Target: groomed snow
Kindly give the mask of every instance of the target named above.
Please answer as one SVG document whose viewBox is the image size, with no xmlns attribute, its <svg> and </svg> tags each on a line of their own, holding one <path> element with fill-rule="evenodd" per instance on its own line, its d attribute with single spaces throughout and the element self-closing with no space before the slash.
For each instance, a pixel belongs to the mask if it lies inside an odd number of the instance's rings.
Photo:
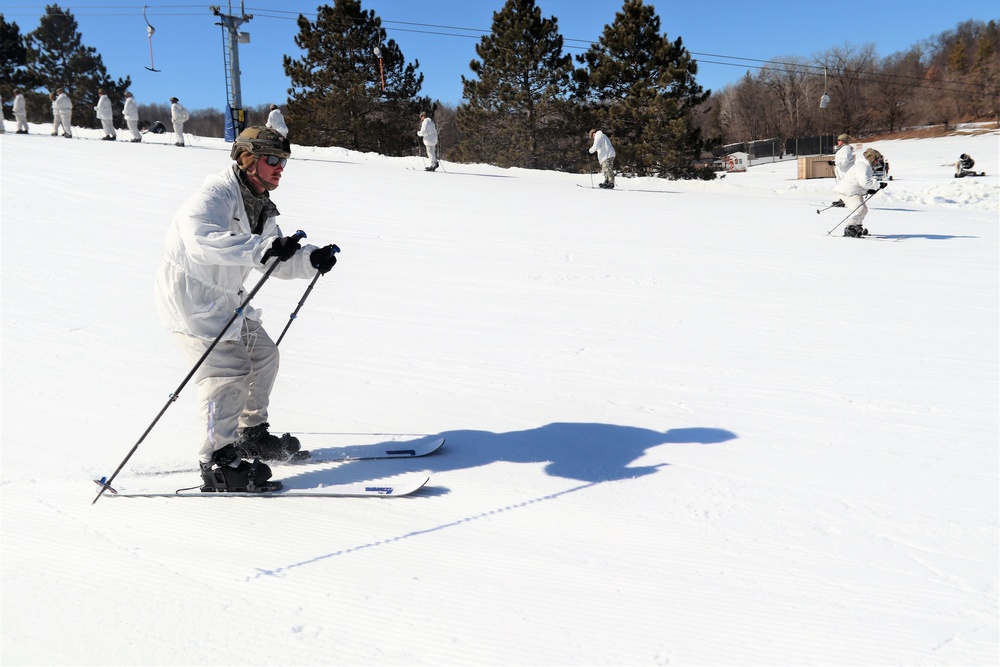
<svg viewBox="0 0 1000 667">
<path fill-rule="evenodd" d="M 709 183 L 619 178 L 619 191 L 588 190 L 592 176 L 444 163 L 443 172 L 424 173 L 422 160 L 297 146 L 275 197 L 286 233 L 303 228 L 313 243 L 341 245 L 341 261 L 315 288 L 282 343 L 282 367 L 271 410 L 272 430 L 337 433 L 348 443 L 420 433 L 445 435 L 446 447 L 428 458 L 276 469 L 276 478 L 330 484 L 427 472 L 431 483 L 413 497 L 398 499 L 95 498 L 93 478 L 111 474 L 190 370 L 153 310 L 152 287 L 167 222 L 204 177 L 231 164 L 224 141 L 194 137 L 180 150 L 166 134 L 138 144 L 98 142 L 99 131 L 76 129 L 77 139 L 52 138 L 41 125 L 0 137 L 2 365 L 2 584 L 0 656 L 4 665 L 996 665 L 1000 660 L 998 624 L 998 445 L 1000 132 L 975 130 L 947 138 L 877 142 L 891 165 L 892 183 L 871 201 L 868 240 L 826 235 L 848 211 L 815 211 L 834 199 L 831 180 L 796 180 L 796 161 L 765 165 Z M 120 490 L 170 489 L 199 483 L 197 473 L 142 474 L 193 468 L 199 433 L 190 386 L 166 412 L 115 482 Z M 255 299 L 276 337 L 308 283 L 272 280 Z M 953 179 L 953 164 L 963 151 L 972 154 L 986 178 Z"/>
</svg>

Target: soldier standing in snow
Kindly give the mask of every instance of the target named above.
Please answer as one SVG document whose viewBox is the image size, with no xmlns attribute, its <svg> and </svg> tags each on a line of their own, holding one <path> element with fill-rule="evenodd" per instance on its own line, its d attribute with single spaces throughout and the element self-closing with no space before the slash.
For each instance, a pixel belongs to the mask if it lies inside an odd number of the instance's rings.
<svg viewBox="0 0 1000 667">
<path fill-rule="evenodd" d="M 134 143 L 142 142 L 142 138 L 138 126 L 138 111 L 137 104 L 131 91 L 124 94 L 125 100 L 123 110 L 123 115 L 126 121 L 129 130 L 133 137 L 130 141 Z"/>
<path fill-rule="evenodd" d="M 848 134 L 840 134 L 837 139 L 838 148 L 833 162 L 835 177 L 837 182 L 842 180 L 847 171 L 854 165 L 855 159 L 853 148 L 850 142 L 854 141 Z"/>
<path fill-rule="evenodd" d="M 854 165 L 855 159 L 853 149 L 850 142 L 854 141 L 848 134 L 842 134 L 837 137 L 838 149 L 833 160 L 828 162 L 829 165 L 834 166 L 834 171 L 836 182 L 839 183 L 843 178 L 847 171 Z M 845 207 L 844 200 L 837 200 L 831 204 L 836 207 Z"/>
<path fill-rule="evenodd" d="M 68 138 L 72 138 L 71 120 L 73 105 L 72 101 L 62 88 L 58 88 L 56 92 L 57 96 L 55 102 L 55 106 L 59 113 L 59 119 L 63 129 L 63 137 Z"/>
<path fill-rule="evenodd" d="M 589 150 L 591 154 L 596 152 L 599 163 L 602 169 L 604 180 L 598 187 L 605 189 L 614 189 L 614 175 L 613 164 L 616 153 L 608 137 L 602 131 L 592 128 L 589 132 L 589 136 L 593 140 L 593 144 Z"/>
<path fill-rule="evenodd" d="M 171 118 L 176 137 L 175 146 L 180 146 L 185 146 L 183 132 L 184 123 L 189 119 L 190 115 L 186 108 L 181 105 L 177 97 L 171 97 Z"/>
<path fill-rule="evenodd" d="M 280 133 L 283 137 L 287 137 L 288 133 L 288 128 L 284 120 L 281 112 L 277 105 L 271 103 L 270 110 L 266 123 L 266 127 L 273 129 Z"/>
<path fill-rule="evenodd" d="M 28 134 L 28 127 L 26 117 L 26 107 L 24 97 L 20 89 L 15 89 L 12 108 L 16 122 L 16 134 Z"/>
<path fill-rule="evenodd" d="M 95 110 L 97 117 L 101 122 L 104 135 L 101 140 L 108 140 L 115 141 L 117 138 L 113 123 L 113 112 L 111 102 L 107 96 L 105 90 L 102 88 L 98 90 L 99 95 L 99 99 Z"/>
<path fill-rule="evenodd" d="M 420 128 L 417 132 L 418 136 L 422 137 L 425 145 L 427 154 L 430 161 L 430 166 L 425 168 L 426 171 L 434 171 L 438 168 L 437 149 L 438 138 L 435 125 L 432 120 L 428 117 L 426 112 L 421 112 L 420 116 L 421 122 Z"/>
<path fill-rule="evenodd" d="M 53 130 L 50 136 L 58 136 L 61 125 L 61 120 L 59 110 L 56 104 L 56 93 L 50 92 L 49 94 L 53 119 Z"/>
<path fill-rule="evenodd" d="M 173 218 L 166 239 L 166 256 L 156 276 L 156 305 L 162 319 L 191 363 L 201 359 L 236 311 L 240 315 L 192 376 L 198 386 L 197 404 L 202 420 L 204 438 L 200 445 L 199 457 L 204 491 L 271 491 L 281 487 L 279 482 L 269 482 L 271 469 L 259 460 L 288 460 L 296 457 L 300 444 L 290 436 L 279 438 L 268 432 L 268 406 L 279 363 L 278 349 L 261 324 L 260 311 L 250 306 L 238 311 L 245 297 L 244 283 L 253 269 L 263 272 L 274 262 L 281 262 L 271 275 L 285 279 L 310 278 L 329 271 L 336 262 L 336 246 L 300 246 L 298 236 L 284 237 L 275 220 L 279 213 L 268 193 L 278 187 L 290 150 L 289 142 L 272 129 L 253 125 L 239 134 L 230 153 L 236 164 L 207 178 L 203 186 L 182 205 Z"/>
<path fill-rule="evenodd" d="M 887 183 L 878 181 L 875 177 L 873 171 L 873 165 L 881 161 L 882 157 L 877 150 L 871 148 L 864 150 L 863 159 L 855 161 L 854 165 L 847 171 L 836 187 L 836 193 L 841 194 L 846 206 L 854 209 L 849 217 L 850 223 L 845 227 L 844 236 L 857 237 L 868 235 L 868 230 L 863 227 L 863 222 L 868 210 L 865 202 L 864 195 L 873 195 L 880 189 L 886 187 Z"/>
</svg>

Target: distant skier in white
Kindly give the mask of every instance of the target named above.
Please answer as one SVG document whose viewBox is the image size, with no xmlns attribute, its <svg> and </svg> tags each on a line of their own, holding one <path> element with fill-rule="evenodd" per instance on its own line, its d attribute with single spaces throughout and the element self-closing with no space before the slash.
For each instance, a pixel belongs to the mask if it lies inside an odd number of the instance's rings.
<svg viewBox="0 0 1000 667">
<path fill-rule="evenodd" d="M 56 104 L 56 92 L 50 92 L 49 95 L 52 115 L 53 117 L 53 131 L 51 132 L 51 136 L 57 136 L 61 127 L 61 120 L 59 110 Z"/>
<path fill-rule="evenodd" d="M 834 167 L 834 173 L 837 184 L 841 181 L 845 174 L 853 165 L 855 161 L 853 149 L 850 142 L 854 140 L 848 134 L 840 134 L 837 138 L 837 143 L 838 149 L 833 160 L 828 161 L 829 165 Z M 844 200 L 839 200 L 832 202 L 832 206 L 839 207 L 845 207 Z"/>
<path fill-rule="evenodd" d="M 102 88 L 98 90 L 99 97 L 97 105 L 95 108 L 97 119 L 101 121 L 102 127 L 104 134 L 101 140 L 109 140 L 113 141 L 117 139 L 116 133 L 113 123 L 113 113 L 111 101 L 106 94 L 105 90 Z"/>
<path fill-rule="evenodd" d="M 179 102 L 178 97 L 171 97 L 171 119 L 176 136 L 175 146 L 184 146 L 184 124 L 190 117 L 189 112 Z"/>
<path fill-rule="evenodd" d="M 833 162 L 835 177 L 837 182 L 842 180 L 847 171 L 855 164 L 855 158 L 853 148 L 850 142 L 854 140 L 848 134 L 840 134 L 837 139 L 838 148 Z"/>
<path fill-rule="evenodd" d="M 58 88 L 55 105 L 58 110 L 63 132 L 63 137 L 68 138 L 72 138 L 72 129 L 71 120 L 73 105 L 72 101 L 62 88 Z"/>
<path fill-rule="evenodd" d="M 846 207 L 854 210 L 849 218 L 850 223 L 845 227 L 844 236 L 858 237 L 868 235 L 868 230 L 863 227 L 863 222 L 868 210 L 864 200 L 865 195 L 873 195 L 880 189 L 886 187 L 887 183 L 878 181 L 874 175 L 873 165 L 881 161 L 882 157 L 877 150 L 871 148 L 864 150 L 863 159 L 856 160 L 854 164 L 845 174 L 834 190 L 841 195 Z"/>
<path fill-rule="evenodd" d="M 123 110 L 123 115 L 126 121 L 129 130 L 132 135 L 131 142 L 136 143 L 143 141 L 141 135 L 138 125 L 138 108 L 132 92 L 126 92 Z"/>
<path fill-rule="evenodd" d="M 429 167 L 425 168 L 426 171 L 434 171 L 438 168 L 437 149 L 438 137 L 435 125 L 432 120 L 428 117 L 426 112 L 421 112 L 420 116 L 421 122 L 420 128 L 417 132 L 418 136 L 422 137 L 430 163 Z"/>
<path fill-rule="evenodd" d="M 26 116 L 26 106 L 24 97 L 20 89 L 15 89 L 12 108 L 16 122 L 16 134 L 28 134 L 28 126 Z"/>
<path fill-rule="evenodd" d="M 280 136 L 288 138 L 288 128 L 281 112 L 277 105 L 271 103 L 270 110 L 266 123 L 266 127 L 273 129 L 282 135 Z"/>
<path fill-rule="evenodd" d="M 602 131 L 595 129 L 591 129 L 588 134 L 593 141 L 593 144 L 589 150 L 591 154 L 596 153 L 605 180 L 597 186 L 603 189 L 613 189 L 615 185 L 614 171 L 613 164 L 616 153 L 608 137 Z"/>
</svg>

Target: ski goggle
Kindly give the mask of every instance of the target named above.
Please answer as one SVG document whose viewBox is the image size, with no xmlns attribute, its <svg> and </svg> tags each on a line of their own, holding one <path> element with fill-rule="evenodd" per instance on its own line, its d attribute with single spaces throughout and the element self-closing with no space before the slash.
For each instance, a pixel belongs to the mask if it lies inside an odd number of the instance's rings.
<svg viewBox="0 0 1000 667">
<path fill-rule="evenodd" d="M 284 168 L 287 162 L 287 158 L 280 157 L 272 155 L 265 155 L 260 157 L 262 157 L 267 165 L 272 167 L 276 167 L 280 165 L 280 167 Z"/>
</svg>

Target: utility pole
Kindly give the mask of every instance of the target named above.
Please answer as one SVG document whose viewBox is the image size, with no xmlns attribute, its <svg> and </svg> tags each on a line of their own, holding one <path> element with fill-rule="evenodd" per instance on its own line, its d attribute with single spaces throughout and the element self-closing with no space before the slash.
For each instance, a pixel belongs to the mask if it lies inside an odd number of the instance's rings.
<svg viewBox="0 0 1000 667">
<path fill-rule="evenodd" d="M 239 60 L 239 43 L 249 43 L 249 33 L 238 31 L 239 27 L 252 19 L 253 15 L 245 14 L 242 0 L 240 1 L 240 16 L 232 15 L 232 2 L 229 3 L 229 13 L 224 15 L 218 5 L 210 6 L 210 11 L 221 20 L 216 24 L 223 27 L 224 56 L 227 94 L 227 112 L 225 122 L 225 140 L 231 143 L 246 126 L 246 118 L 242 103 Z"/>
</svg>

